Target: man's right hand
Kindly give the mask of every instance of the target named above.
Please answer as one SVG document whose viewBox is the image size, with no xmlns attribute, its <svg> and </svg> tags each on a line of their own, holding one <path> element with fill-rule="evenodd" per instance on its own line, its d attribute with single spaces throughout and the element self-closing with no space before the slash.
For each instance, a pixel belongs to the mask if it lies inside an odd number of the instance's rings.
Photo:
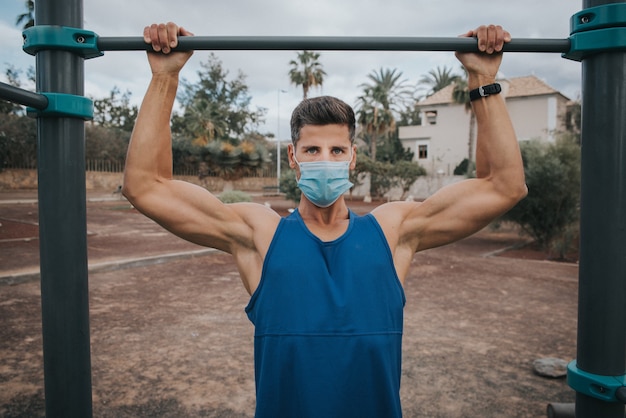
<svg viewBox="0 0 626 418">
<path fill-rule="evenodd" d="M 154 52 L 149 52 L 148 57 L 151 68 L 153 74 L 164 73 L 172 73 L 177 74 L 194 52 L 192 51 L 170 53 L 178 44 L 178 36 L 192 36 L 194 34 L 181 27 L 169 21 L 167 24 L 153 24 L 144 28 L 143 35 L 145 42 L 152 45 Z"/>
</svg>

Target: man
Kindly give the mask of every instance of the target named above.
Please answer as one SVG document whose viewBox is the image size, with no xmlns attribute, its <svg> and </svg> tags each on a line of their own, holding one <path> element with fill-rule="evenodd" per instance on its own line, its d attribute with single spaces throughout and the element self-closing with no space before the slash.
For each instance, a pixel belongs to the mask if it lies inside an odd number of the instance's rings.
<svg viewBox="0 0 626 418">
<path fill-rule="evenodd" d="M 203 188 L 172 179 L 170 116 L 178 84 L 178 74 L 192 53 L 171 51 L 177 44 L 177 37 L 193 35 L 174 23 L 146 26 L 143 38 L 158 52 L 148 54 L 153 76 L 138 116 L 128 152 L 123 192 L 135 207 L 173 233 L 192 242 L 233 254 L 244 286 L 251 298 L 246 310 L 255 327 L 255 374 L 257 389 L 256 417 L 400 417 L 401 412 L 399 396 L 402 328 L 403 286 L 415 252 L 450 243 L 476 232 L 517 203 L 526 193 L 523 168 L 517 141 L 502 97 L 493 85 L 501 62 L 503 45 L 511 36 L 499 26 L 482 26 L 463 35 L 478 38 L 480 53 L 456 54 L 467 71 L 469 88 L 474 90 L 472 103 L 478 126 L 476 177 L 444 188 L 423 202 L 395 202 L 382 205 L 366 216 L 358 216 L 348 210 L 342 194 L 349 189 L 348 172 L 355 167 L 354 114 L 350 106 L 330 96 L 305 100 L 292 113 L 292 142 L 287 151 L 303 195 L 296 212 L 284 219 L 266 206 L 248 203 L 224 204 Z"/>
</svg>

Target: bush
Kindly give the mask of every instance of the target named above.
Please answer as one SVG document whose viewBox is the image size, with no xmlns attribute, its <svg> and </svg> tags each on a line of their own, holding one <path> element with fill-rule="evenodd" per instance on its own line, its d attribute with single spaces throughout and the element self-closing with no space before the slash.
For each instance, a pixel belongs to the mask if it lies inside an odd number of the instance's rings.
<svg viewBox="0 0 626 418">
<path fill-rule="evenodd" d="M 403 192 L 401 199 L 402 201 L 413 184 L 417 181 L 418 177 L 422 176 L 426 174 L 426 170 L 417 163 L 410 161 L 398 161 L 392 165 L 390 174 L 388 175 L 395 179 L 397 186 L 401 187 Z"/>
<path fill-rule="evenodd" d="M 559 250 L 561 256 L 578 234 L 572 232 L 572 228 L 577 222 L 579 218 L 580 171 L 580 147 L 568 138 L 562 138 L 555 143 L 547 143 L 534 140 L 521 143 L 521 149 L 529 194 L 502 218 L 515 222 L 540 245 L 543 249 L 548 250 L 551 245 Z M 555 247 L 556 240 L 560 240 Z"/>
<path fill-rule="evenodd" d="M 6 167 L 25 168 L 32 168 L 36 167 L 37 155 L 37 135 L 36 120 L 32 118 L 10 114 L 0 114 L 0 172 L 6 163 Z"/>
<path fill-rule="evenodd" d="M 301 196 L 301 191 L 297 185 L 297 181 L 295 175 L 295 170 L 282 171 L 279 183 L 280 192 L 285 193 L 285 197 L 286 199 L 294 201 L 296 204 L 300 202 Z"/>
<path fill-rule="evenodd" d="M 402 160 L 393 163 L 378 161 L 374 161 L 370 158 L 366 156 L 360 155 L 357 159 L 355 170 L 351 171 L 350 180 L 357 186 L 361 184 L 364 175 L 369 174 L 370 178 L 370 193 L 373 198 L 381 198 L 388 192 L 395 187 L 400 187 L 405 195 L 418 177 L 426 174 L 425 169 L 415 162 Z"/>
<path fill-rule="evenodd" d="M 392 169 L 392 164 L 379 161 L 375 161 L 366 156 L 358 156 L 353 178 L 360 179 L 361 175 L 365 173 L 368 173 L 370 177 L 370 193 L 373 198 L 380 198 L 393 187 L 396 186 L 390 173 Z"/>
<path fill-rule="evenodd" d="M 474 177 L 475 167 L 475 166 L 474 162 L 471 163 L 471 167 L 469 171 L 468 170 L 468 164 L 470 163 L 468 159 L 466 158 L 465 158 L 456 166 L 453 172 L 454 175 L 460 175 L 468 177 Z"/>
<path fill-rule="evenodd" d="M 231 191 L 227 191 L 222 193 L 217 197 L 224 203 L 231 203 L 246 202 L 250 202 L 253 200 L 249 194 L 242 191 L 233 190 Z"/>
</svg>

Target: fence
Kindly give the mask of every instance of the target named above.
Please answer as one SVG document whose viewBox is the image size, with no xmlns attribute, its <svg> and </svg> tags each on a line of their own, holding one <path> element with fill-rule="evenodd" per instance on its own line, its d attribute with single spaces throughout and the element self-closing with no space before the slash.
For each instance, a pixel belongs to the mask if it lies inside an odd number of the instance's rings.
<svg viewBox="0 0 626 418">
<path fill-rule="evenodd" d="M 124 161 L 94 160 L 89 159 L 85 161 L 85 171 L 90 172 L 121 173 L 124 171 Z M 256 178 L 276 178 L 276 165 L 271 163 L 253 173 L 246 176 Z M 37 161 L 29 163 L 8 163 L 0 164 L 0 171 L 4 169 L 25 170 L 33 170 L 37 169 Z M 199 168 L 174 168 L 174 175 L 179 176 L 199 176 Z M 202 177 L 220 177 L 219 173 L 209 171 L 208 173 L 204 173 Z"/>
<path fill-rule="evenodd" d="M 86 160 L 86 171 L 105 172 L 123 172 L 124 168 L 124 161 L 117 161 L 95 160 Z"/>
</svg>

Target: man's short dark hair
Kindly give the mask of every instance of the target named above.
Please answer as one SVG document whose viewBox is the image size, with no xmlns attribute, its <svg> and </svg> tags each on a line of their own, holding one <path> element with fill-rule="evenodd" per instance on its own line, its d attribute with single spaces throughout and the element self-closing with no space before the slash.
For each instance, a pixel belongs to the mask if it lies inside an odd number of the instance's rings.
<svg viewBox="0 0 626 418">
<path fill-rule="evenodd" d="M 294 110 L 291 119 L 291 135 L 292 143 L 295 145 L 300 138 L 300 131 L 306 125 L 324 125 L 335 124 L 346 125 L 349 130 L 350 141 L 354 144 L 355 138 L 355 115 L 353 109 L 347 104 L 341 100 L 330 96 L 322 96 L 303 100 Z"/>
</svg>

